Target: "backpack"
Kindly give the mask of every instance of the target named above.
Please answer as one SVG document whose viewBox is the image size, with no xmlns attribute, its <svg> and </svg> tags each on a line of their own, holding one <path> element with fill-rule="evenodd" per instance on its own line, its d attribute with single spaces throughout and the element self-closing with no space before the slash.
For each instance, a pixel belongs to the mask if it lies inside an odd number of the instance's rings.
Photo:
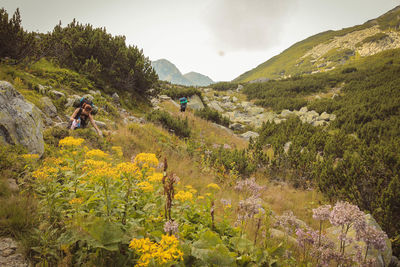
<svg viewBox="0 0 400 267">
<path fill-rule="evenodd" d="M 73 104 L 73 107 L 77 108 L 81 108 L 82 107 L 84 103 L 88 104 L 92 106 L 92 110 L 91 113 L 92 115 L 96 115 L 98 111 L 98 108 L 92 103 L 94 102 L 84 97 L 83 97 L 80 99 L 76 98 Z"/>
</svg>

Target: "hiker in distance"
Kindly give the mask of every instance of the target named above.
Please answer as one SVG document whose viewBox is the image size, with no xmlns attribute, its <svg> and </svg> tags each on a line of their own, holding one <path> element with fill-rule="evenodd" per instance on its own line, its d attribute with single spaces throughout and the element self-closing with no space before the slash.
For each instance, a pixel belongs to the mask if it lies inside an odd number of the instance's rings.
<svg viewBox="0 0 400 267">
<path fill-rule="evenodd" d="M 103 136 L 101 131 L 96 124 L 93 118 L 93 115 L 97 113 L 97 108 L 95 108 L 93 102 L 87 99 L 83 98 L 73 104 L 76 108 L 77 107 L 74 112 L 70 118 L 69 129 L 74 130 L 80 128 L 86 128 L 88 124 L 88 120 L 96 130 L 99 136 Z"/>
<path fill-rule="evenodd" d="M 182 97 L 179 99 L 180 103 L 180 110 L 181 112 L 185 112 L 188 101 L 186 97 Z"/>
</svg>

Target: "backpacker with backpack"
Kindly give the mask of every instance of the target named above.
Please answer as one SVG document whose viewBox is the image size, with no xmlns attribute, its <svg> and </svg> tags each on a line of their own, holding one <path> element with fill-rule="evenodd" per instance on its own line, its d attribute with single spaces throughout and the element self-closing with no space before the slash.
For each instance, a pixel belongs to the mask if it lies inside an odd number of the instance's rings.
<svg viewBox="0 0 400 267">
<path fill-rule="evenodd" d="M 92 108 L 91 114 L 94 115 L 96 115 L 98 111 L 98 110 L 97 106 L 94 105 L 92 101 L 84 97 L 80 98 L 76 98 L 73 104 L 73 107 L 78 108 L 82 108 L 82 107 L 84 103 L 89 104 Z"/>
</svg>

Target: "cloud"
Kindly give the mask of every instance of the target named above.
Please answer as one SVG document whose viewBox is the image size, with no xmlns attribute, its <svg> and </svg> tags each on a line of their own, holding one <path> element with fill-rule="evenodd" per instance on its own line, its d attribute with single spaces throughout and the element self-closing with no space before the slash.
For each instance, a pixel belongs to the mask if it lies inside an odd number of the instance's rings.
<svg viewBox="0 0 400 267">
<path fill-rule="evenodd" d="M 214 0 L 207 8 L 204 18 L 208 28 L 218 49 L 225 51 L 250 50 L 262 50 L 278 45 L 281 33 L 284 28 L 285 19 L 295 7 L 297 0 Z"/>
</svg>

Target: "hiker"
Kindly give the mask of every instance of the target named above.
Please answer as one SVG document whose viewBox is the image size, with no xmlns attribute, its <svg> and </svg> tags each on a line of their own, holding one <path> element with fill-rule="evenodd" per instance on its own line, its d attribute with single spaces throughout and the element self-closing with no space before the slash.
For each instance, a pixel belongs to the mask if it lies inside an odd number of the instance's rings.
<svg viewBox="0 0 400 267">
<path fill-rule="evenodd" d="M 181 112 L 185 112 L 188 101 L 186 97 L 182 97 L 178 100 L 180 100 L 180 110 Z"/>
<path fill-rule="evenodd" d="M 88 124 L 88 119 L 90 122 L 96 130 L 99 136 L 103 136 L 101 131 L 96 124 L 93 118 L 92 113 L 94 105 L 93 105 L 92 101 L 82 98 L 79 102 L 79 106 L 74 112 L 70 118 L 70 123 L 68 128 L 73 130 L 76 129 L 81 128 L 85 128 Z"/>
</svg>

